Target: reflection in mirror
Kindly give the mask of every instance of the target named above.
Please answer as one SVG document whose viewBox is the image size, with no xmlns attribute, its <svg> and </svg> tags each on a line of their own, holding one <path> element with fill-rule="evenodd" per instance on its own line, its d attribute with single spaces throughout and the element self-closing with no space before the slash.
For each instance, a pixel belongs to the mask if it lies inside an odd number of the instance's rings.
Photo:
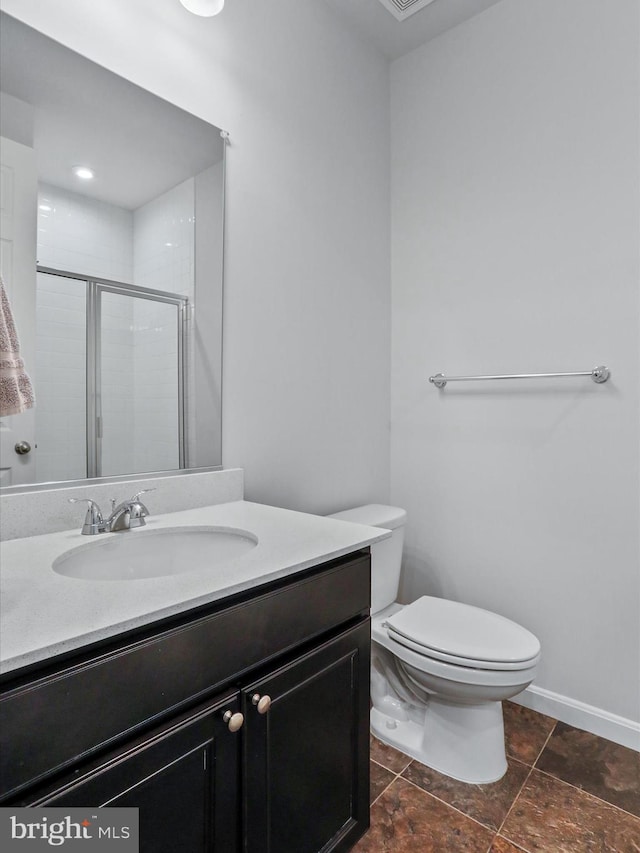
<svg viewBox="0 0 640 853">
<path fill-rule="evenodd" d="M 21 353 L 35 390 L 36 408 L 0 419 L 0 485 L 8 486 L 205 467 L 220 466 L 223 207 L 225 133 L 91 62 L 3 13 L 0 22 L 1 93 L 0 118 L 2 173 L 2 241 L 1 270 L 21 344 Z"/>
</svg>

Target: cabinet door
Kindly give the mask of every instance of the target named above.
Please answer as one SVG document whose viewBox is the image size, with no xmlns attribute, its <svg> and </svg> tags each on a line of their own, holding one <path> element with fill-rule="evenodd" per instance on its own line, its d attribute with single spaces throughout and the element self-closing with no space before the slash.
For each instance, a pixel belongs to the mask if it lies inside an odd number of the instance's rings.
<svg viewBox="0 0 640 853">
<path fill-rule="evenodd" d="M 368 620 L 255 683 L 242 692 L 245 723 L 243 767 L 245 806 L 245 853 L 313 853 L 348 850 L 369 826 L 369 687 L 370 625 Z"/>
<path fill-rule="evenodd" d="M 84 769 L 71 781 L 25 805 L 72 807 L 79 806 L 139 807 L 141 853 L 237 853 L 239 840 L 239 775 L 241 731 L 231 732 L 224 716 L 226 712 L 236 713 L 239 709 L 239 697 L 237 692 L 189 716 L 185 716 L 109 757 L 101 764 L 95 761 L 90 769 Z"/>
</svg>

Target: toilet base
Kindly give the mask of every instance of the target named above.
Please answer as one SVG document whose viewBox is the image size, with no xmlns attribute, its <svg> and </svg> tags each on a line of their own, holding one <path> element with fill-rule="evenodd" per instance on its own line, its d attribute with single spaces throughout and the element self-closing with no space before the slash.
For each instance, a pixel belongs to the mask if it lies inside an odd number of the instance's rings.
<svg viewBox="0 0 640 853">
<path fill-rule="evenodd" d="M 411 719 L 402 721 L 388 716 L 375 707 L 371 711 L 371 731 L 381 741 L 396 748 L 425 765 L 445 775 L 466 783 L 485 784 L 497 781 L 504 775 L 507 769 L 504 740 L 504 730 L 501 702 L 494 701 L 477 704 L 466 704 L 443 701 L 439 697 L 429 696 L 422 724 Z"/>
</svg>

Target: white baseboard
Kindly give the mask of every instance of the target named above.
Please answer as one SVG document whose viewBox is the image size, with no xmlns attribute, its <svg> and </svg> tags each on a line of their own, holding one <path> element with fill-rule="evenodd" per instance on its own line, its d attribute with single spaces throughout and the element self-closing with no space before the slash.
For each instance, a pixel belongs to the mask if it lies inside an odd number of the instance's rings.
<svg viewBox="0 0 640 853">
<path fill-rule="evenodd" d="M 611 713 L 604 710 L 536 686 L 531 686 L 514 697 L 512 701 L 573 726 L 589 732 L 640 752 L 640 723 Z"/>
</svg>

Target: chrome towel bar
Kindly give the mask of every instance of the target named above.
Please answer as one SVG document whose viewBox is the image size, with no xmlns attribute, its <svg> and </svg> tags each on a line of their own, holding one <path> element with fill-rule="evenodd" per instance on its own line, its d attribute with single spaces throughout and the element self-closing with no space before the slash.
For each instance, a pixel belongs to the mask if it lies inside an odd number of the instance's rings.
<svg viewBox="0 0 640 853">
<path fill-rule="evenodd" d="M 610 370 L 605 366 L 599 366 L 590 371 L 553 373 L 523 374 L 491 375 L 459 376 L 446 376 L 440 373 L 433 376 L 429 377 L 429 382 L 441 389 L 445 387 L 448 382 L 461 381 L 493 380 L 516 379 L 531 379 L 565 377 L 587 376 L 591 377 L 593 381 L 599 384 L 606 382 L 610 376 Z"/>
</svg>

